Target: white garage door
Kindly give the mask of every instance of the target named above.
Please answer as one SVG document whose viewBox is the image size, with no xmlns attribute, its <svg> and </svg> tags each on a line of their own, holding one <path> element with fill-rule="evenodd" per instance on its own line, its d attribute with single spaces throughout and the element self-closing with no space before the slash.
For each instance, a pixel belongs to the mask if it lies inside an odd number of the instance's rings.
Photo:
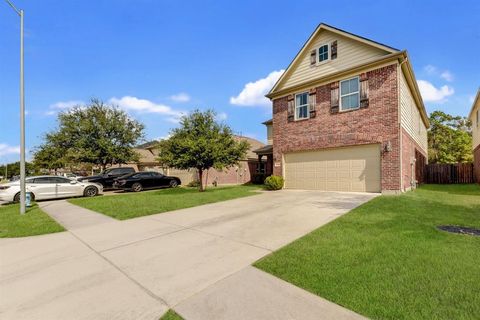
<svg viewBox="0 0 480 320">
<path fill-rule="evenodd" d="M 329 191 L 374 192 L 381 192 L 380 179 L 380 149 L 379 145 L 366 145 L 362 146 L 349 147 L 316 151 L 300 152 L 285 154 L 285 187 L 292 189 L 305 189 Z"/>
</svg>

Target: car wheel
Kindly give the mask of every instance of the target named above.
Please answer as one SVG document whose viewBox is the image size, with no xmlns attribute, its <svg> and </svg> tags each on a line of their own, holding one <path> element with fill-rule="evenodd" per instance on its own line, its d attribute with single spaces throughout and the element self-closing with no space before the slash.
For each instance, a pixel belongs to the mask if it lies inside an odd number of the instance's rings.
<svg viewBox="0 0 480 320">
<path fill-rule="evenodd" d="M 171 180 L 169 184 L 170 187 L 173 188 L 177 187 L 178 186 L 178 182 L 175 180 Z"/>
<path fill-rule="evenodd" d="M 131 186 L 133 187 L 131 188 L 133 192 L 139 192 L 143 190 L 143 188 L 141 184 L 139 183 L 135 183 Z"/>
<path fill-rule="evenodd" d="M 18 194 L 15 194 L 13 201 L 15 203 L 21 202 L 20 201 L 20 192 L 16 193 Z M 35 199 L 35 197 L 33 193 L 31 193 L 31 201 L 34 201 Z"/>
<path fill-rule="evenodd" d="M 93 186 L 88 186 L 84 191 L 84 196 L 87 197 L 94 197 L 94 196 L 98 195 L 98 188 L 97 188 Z"/>
</svg>

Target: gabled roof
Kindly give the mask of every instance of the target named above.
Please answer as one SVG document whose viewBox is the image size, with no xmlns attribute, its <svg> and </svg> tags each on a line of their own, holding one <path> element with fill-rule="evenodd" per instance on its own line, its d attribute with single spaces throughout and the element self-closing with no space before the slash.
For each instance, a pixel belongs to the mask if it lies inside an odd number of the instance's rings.
<svg viewBox="0 0 480 320">
<path fill-rule="evenodd" d="M 480 87 L 477 92 L 476 96 L 473 102 L 472 107 L 468 116 L 469 119 L 471 119 L 473 115 L 473 112 L 478 102 L 479 104 L 480 102 Z"/>
<path fill-rule="evenodd" d="M 293 60 L 291 62 L 285 71 L 275 84 L 268 94 L 265 96 L 269 97 L 276 90 L 278 86 L 283 80 L 290 72 L 290 71 L 316 37 L 322 30 L 326 30 L 363 43 L 379 49 L 383 50 L 387 53 L 396 53 L 400 51 L 395 48 L 386 45 L 372 40 L 343 30 L 329 25 L 324 23 L 320 23 L 304 44 Z"/>
</svg>

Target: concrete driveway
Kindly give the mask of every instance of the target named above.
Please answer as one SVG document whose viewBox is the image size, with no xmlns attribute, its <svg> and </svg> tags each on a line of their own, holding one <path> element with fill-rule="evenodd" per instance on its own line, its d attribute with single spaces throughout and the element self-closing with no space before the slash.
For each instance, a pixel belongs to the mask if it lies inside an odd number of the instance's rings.
<svg viewBox="0 0 480 320">
<path fill-rule="evenodd" d="M 224 290 L 221 281 L 233 281 L 231 276 L 240 272 L 238 280 L 258 271 L 249 271 L 253 262 L 275 250 L 332 220 L 376 196 L 371 194 L 282 190 L 278 192 L 266 192 L 255 196 L 124 221 L 114 221 L 83 227 L 81 223 L 64 233 L 26 238 L 0 240 L 0 319 L 156 319 L 170 307 L 180 307 L 187 319 L 212 319 L 211 309 L 195 312 L 196 308 L 204 293 L 211 298 L 217 285 Z M 335 305 L 347 315 L 339 318 L 352 319 L 358 317 Z M 56 208 L 66 212 L 74 208 L 65 201 L 65 207 Z"/>
</svg>

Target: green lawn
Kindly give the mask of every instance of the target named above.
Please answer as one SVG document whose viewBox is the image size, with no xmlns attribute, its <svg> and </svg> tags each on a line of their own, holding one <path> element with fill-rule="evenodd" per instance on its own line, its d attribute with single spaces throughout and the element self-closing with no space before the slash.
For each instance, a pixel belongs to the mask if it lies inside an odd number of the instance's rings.
<svg viewBox="0 0 480 320">
<path fill-rule="evenodd" d="M 20 215 L 19 210 L 19 204 L 12 204 L 10 205 L 0 205 L 0 238 L 22 237 L 45 234 L 64 231 L 64 228 L 53 220 L 36 205 L 27 209 L 26 215 Z"/>
<path fill-rule="evenodd" d="M 174 311 L 171 308 L 167 313 L 162 316 L 159 320 L 184 320 L 183 318 Z"/>
<path fill-rule="evenodd" d="M 169 211 L 238 198 L 258 194 L 255 192 L 261 188 L 253 185 L 226 186 L 225 187 L 209 188 L 204 192 L 200 192 L 195 188 L 183 188 L 165 189 L 135 193 L 128 193 L 117 195 L 96 197 L 92 198 L 78 198 L 68 200 L 72 203 L 112 217 L 118 219 L 122 220 Z"/>
<path fill-rule="evenodd" d="M 480 237 L 452 234 L 437 230 L 436 226 L 445 224 L 467 226 L 480 228 L 480 187 L 476 185 L 427 185 L 415 191 L 399 196 L 381 196 L 353 210 L 348 214 L 317 230 L 257 262 L 255 266 L 309 291 L 373 319 L 478 319 L 480 315 Z"/>
</svg>

